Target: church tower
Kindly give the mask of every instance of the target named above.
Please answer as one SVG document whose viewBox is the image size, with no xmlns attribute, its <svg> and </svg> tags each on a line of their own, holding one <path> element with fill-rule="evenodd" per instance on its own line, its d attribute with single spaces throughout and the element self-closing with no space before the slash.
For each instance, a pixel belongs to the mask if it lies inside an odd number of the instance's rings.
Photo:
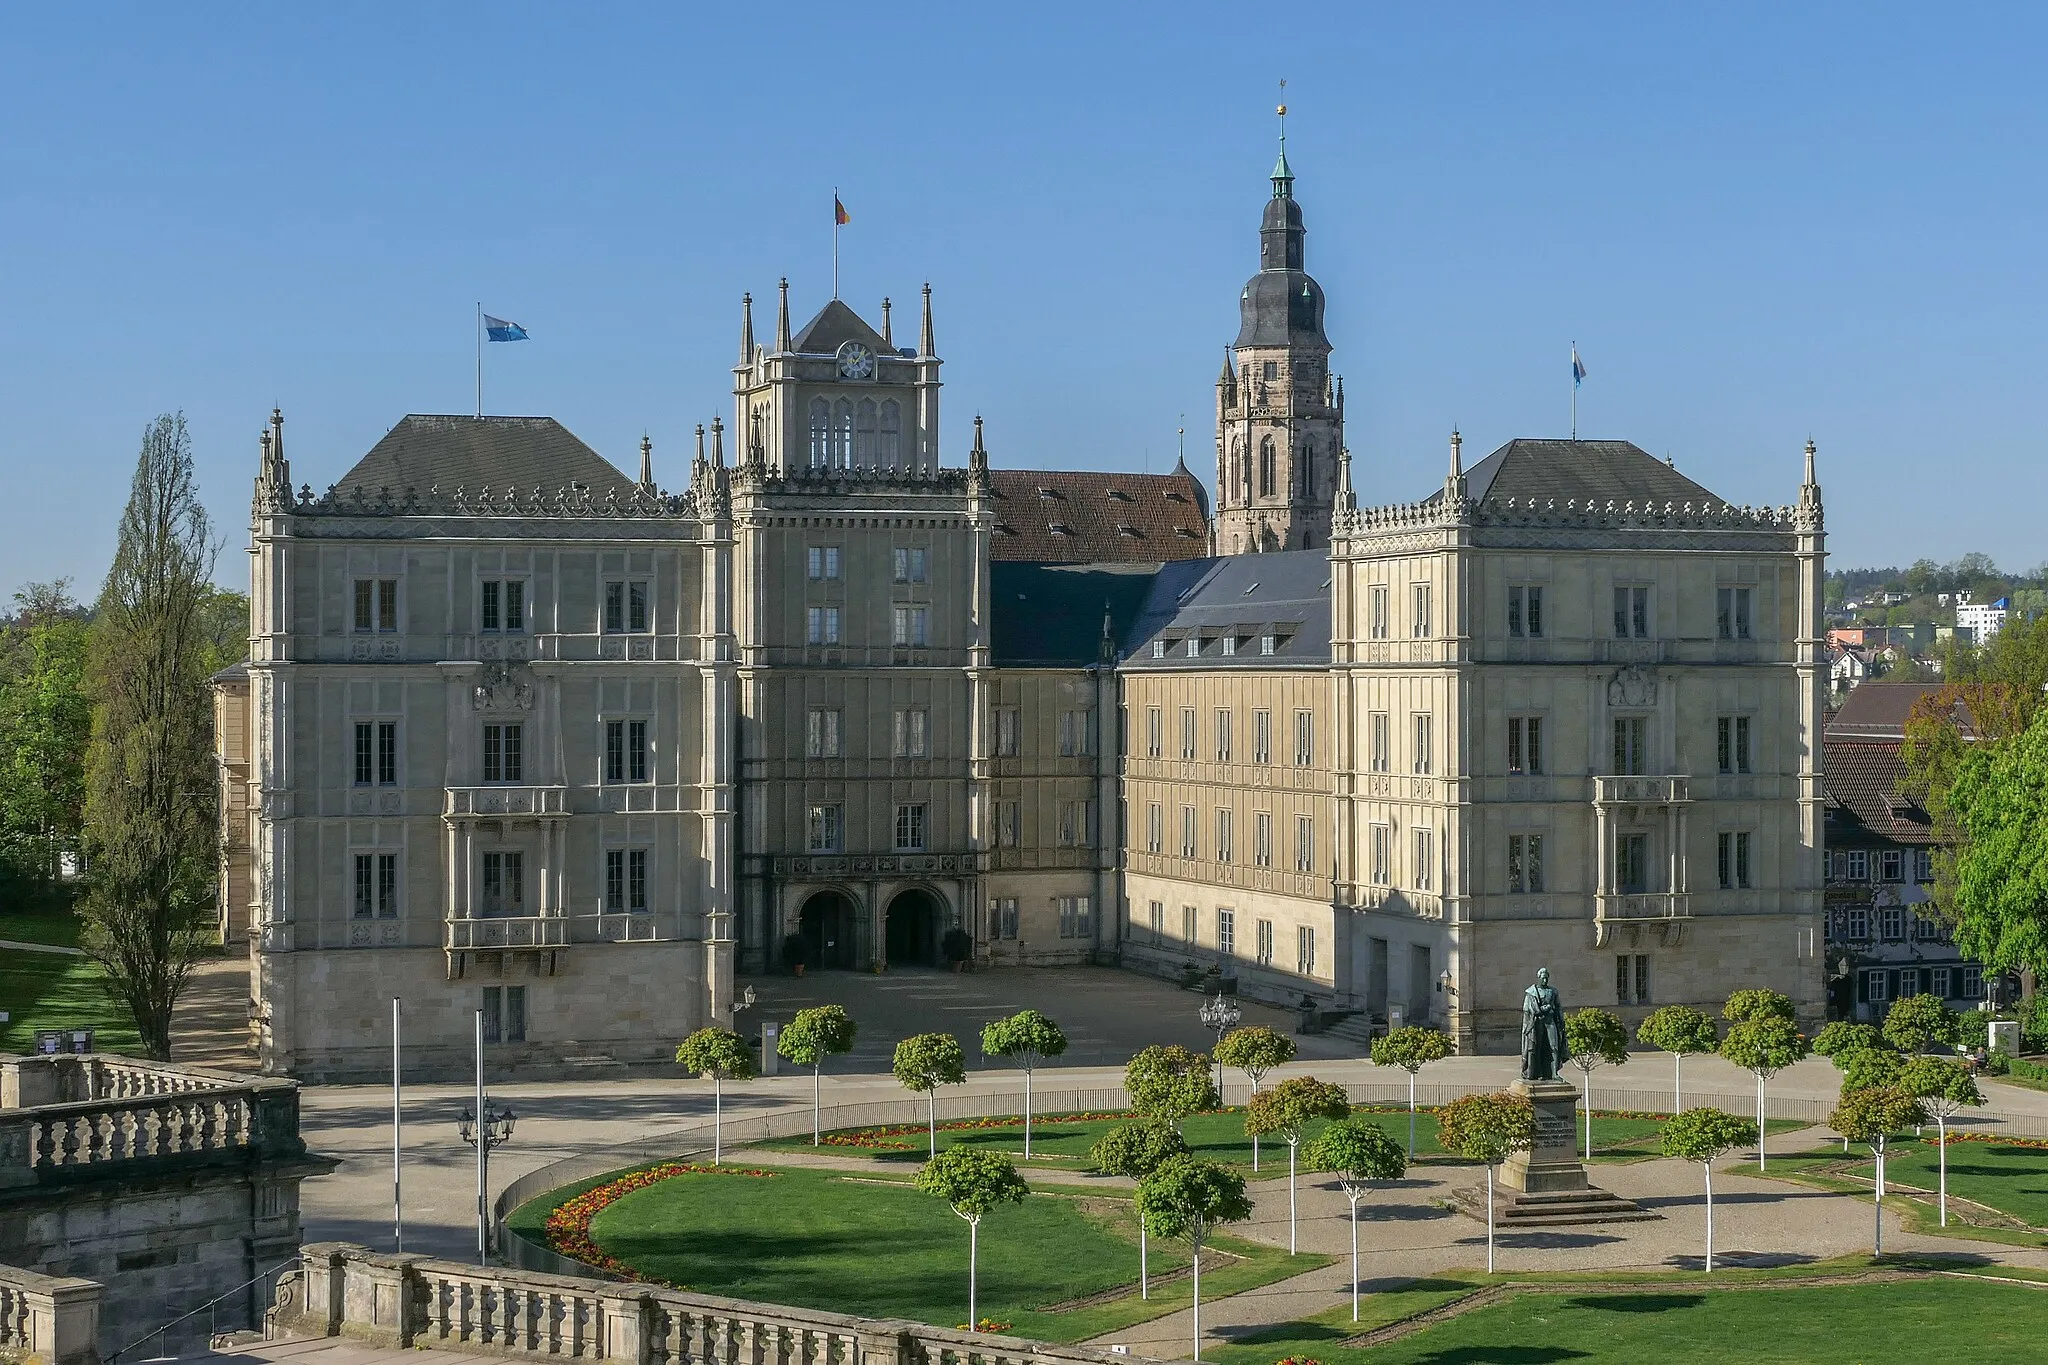
<svg viewBox="0 0 2048 1365">
<path fill-rule="evenodd" d="M 1241 328 L 1217 382 L 1217 477 L 1214 528 L 1216 554 L 1327 547 L 1343 436 L 1342 387 L 1327 366 L 1331 347 L 1324 333 L 1324 295 L 1305 269 L 1303 215 L 1293 193 L 1294 179 L 1286 157 L 1283 104 L 1280 147 L 1262 223 L 1260 269 L 1240 295 Z"/>
</svg>

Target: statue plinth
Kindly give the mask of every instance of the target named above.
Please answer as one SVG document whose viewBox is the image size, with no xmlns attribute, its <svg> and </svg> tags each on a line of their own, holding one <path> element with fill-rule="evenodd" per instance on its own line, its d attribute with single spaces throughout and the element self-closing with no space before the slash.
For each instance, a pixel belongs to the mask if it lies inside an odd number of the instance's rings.
<svg viewBox="0 0 2048 1365">
<path fill-rule="evenodd" d="M 1559 1080 L 1531 1081 L 1517 1079 L 1508 1092 L 1529 1102 L 1535 1114 L 1535 1133 L 1531 1148 L 1511 1154 L 1501 1167 L 1499 1180 L 1508 1188 L 1530 1193 L 1588 1190 L 1589 1182 L 1579 1153 L 1577 1114 L 1579 1091 L 1570 1084 Z"/>
</svg>

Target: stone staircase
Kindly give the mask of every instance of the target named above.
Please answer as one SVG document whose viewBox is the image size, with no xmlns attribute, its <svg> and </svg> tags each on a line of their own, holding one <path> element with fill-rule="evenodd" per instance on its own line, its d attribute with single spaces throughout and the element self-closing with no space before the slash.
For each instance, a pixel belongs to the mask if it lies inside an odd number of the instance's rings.
<svg viewBox="0 0 2048 1365">
<path fill-rule="evenodd" d="M 1496 1179 L 1494 1187 L 1494 1216 L 1497 1228 L 1554 1227 L 1659 1220 L 1662 1215 L 1598 1187 L 1534 1193 L 1511 1189 Z M 1483 1183 L 1458 1189 L 1452 1198 L 1459 1210 L 1480 1221 L 1486 1220 L 1486 1187 Z"/>
</svg>

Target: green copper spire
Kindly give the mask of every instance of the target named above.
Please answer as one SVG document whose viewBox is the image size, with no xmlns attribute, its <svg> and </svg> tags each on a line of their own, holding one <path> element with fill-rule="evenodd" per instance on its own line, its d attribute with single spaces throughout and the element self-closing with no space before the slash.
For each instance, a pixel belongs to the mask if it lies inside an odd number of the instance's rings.
<svg viewBox="0 0 2048 1365">
<path fill-rule="evenodd" d="M 1288 107 L 1283 103 L 1276 108 L 1280 126 L 1279 141 L 1279 152 L 1271 178 L 1274 186 L 1274 198 L 1279 199 L 1291 198 L 1293 176 L 1285 154 L 1285 118 Z M 1283 92 L 1285 82 L 1281 81 Z"/>
</svg>

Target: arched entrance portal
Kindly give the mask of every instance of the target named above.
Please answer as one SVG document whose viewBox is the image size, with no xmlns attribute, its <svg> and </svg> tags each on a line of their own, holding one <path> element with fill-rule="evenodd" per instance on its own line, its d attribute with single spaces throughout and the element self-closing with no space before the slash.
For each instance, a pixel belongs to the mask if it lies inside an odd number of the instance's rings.
<svg viewBox="0 0 2048 1365">
<path fill-rule="evenodd" d="M 805 901 L 799 913 L 799 932 L 806 944 L 808 965 L 819 968 L 837 968 L 850 969 L 855 966 L 855 912 L 851 900 L 843 893 L 827 891 L 814 894 Z"/>
<path fill-rule="evenodd" d="M 886 960 L 891 964 L 935 965 L 938 960 L 941 907 L 930 891 L 907 890 L 892 898 L 887 909 L 885 933 Z"/>
</svg>

